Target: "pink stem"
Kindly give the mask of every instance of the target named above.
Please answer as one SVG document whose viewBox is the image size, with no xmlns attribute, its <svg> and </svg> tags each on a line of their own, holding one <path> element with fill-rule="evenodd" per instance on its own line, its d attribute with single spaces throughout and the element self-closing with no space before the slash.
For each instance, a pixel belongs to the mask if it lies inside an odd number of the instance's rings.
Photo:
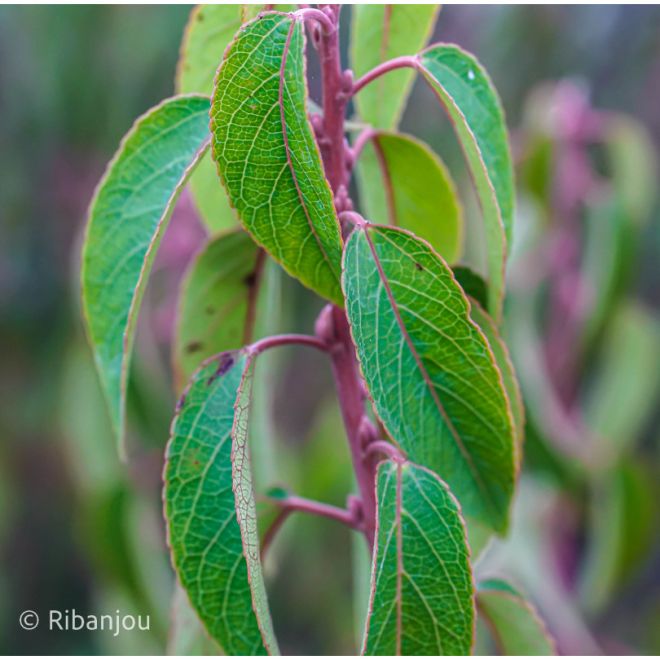
<svg viewBox="0 0 660 660">
<path fill-rule="evenodd" d="M 326 344 L 318 338 L 312 335 L 296 334 L 284 334 L 267 337 L 259 340 L 250 346 L 250 350 L 255 356 L 266 350 L 276 347 L 288 345 L 300 345 L 309 346 L 325 352 L 328 350 Z"/>
<path fill-rule="evenodd" d="M 369 127 L 360 132 L 354 143 L 352 150 L 352 158 L 354 164 L 359 157 L 366 143 L 370 141 L 377 133 L 373 128 Z"/>
<path fill-rule="evenodd" d="M 329 33 L 336 29 L 333 20 L 324 12 L 315 8 L 305 7 L 294 12 L 296 16 L 300 17 L 305 21 L 315 21 L 319 23 L 323 26 L 325 32 Z"/>
<path fill-rule="evenodd" d="M 382 454 L 395 461 L 396 462 L 404 462 L 405 458 L 401 451 L 397 447 L 386 441 L 382 440 L 377 440 L 368 444 L 365 449 L 365 455 L 372 456 L 375 454 Z"/>
<path fill-rule="evenodd" d="M 374 80 L 391 71 L 401 68 L 418 68 L 418 61 L 416 57 L 412 56 L 401 56 L 387 61 L 377 66 L 373 69 L 365 74 L 353 84 L 352 93 L 353 96 L 358 93 L 361 89 Z"/>
</svg>

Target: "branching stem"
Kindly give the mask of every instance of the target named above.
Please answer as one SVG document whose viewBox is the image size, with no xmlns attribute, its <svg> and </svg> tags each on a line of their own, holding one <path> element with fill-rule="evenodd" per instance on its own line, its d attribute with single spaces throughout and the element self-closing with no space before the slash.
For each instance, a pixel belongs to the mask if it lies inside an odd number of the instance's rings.
<svg viewBox="0 0 660 660">
<path fill-rule="evenodd" d="M 365 74 L 353 84 L 351 95 L 353 96 L 358 93 L 361 89 L 371 82 L 383 75 L 391 71 L 401 68 L 409 68 L 418 69 L 418 61 L 416 57 L 412 56 L 401 56 L 384 62 Z"/>
</svg>

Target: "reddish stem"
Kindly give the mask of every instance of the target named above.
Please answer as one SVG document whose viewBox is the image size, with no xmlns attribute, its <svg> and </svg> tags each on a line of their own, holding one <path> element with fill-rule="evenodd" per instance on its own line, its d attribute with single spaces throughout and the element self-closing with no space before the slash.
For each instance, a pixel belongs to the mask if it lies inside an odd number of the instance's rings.
<svg viewBox="0 0 660 660">
<path fill-rule="evenodd" d="M 353 84 L 351 95 L 353 96 L 372 81 L 389 72 L 401 68 L 418 68 L 418 59 L 414 56 L 401 56 L 384 62 L 365 74 Z"/>
<path fill-rule="evenodd" d="M 315 336 L 300 334 L 283 334 L 267 337 L 259 340 L 250 346 L 250 350 L 255 356 L 266 350 L 276 347 L 288 345 L 300 345 L 312 347 L 324 352 L 328 351 L 325 343 Z"/>
</svg>

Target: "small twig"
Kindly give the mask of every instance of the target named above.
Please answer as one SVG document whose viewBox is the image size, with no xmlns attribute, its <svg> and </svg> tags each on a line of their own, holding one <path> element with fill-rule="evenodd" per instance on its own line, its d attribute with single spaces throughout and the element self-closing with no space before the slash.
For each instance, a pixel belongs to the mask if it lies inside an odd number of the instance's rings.
<svg viewBox="0 0 660 660">
<path fill-rule="evenodd" d="M 384 62 L 362 76 L 361 78 L 354 82 L 351 94 L 353 96 L 358 93 L 361 89 L 374 80 L 387 73 L 396 69 L 403 68 L 418 68 L 418 61 L 416 57 L 412 56 L 402 56 Z"/>
<path fill-rule="evenodd" d="M 336 26 L 331 17 L 327 14 L 319 9 L 308 7 L 304 7 L 294 12 L 294 15 L 300 17 L 305 21 L 315 21 L 322 25 L 326 34 L 327 34 L 335 30 Z"/>
<path fill-rule="evenodd" d="M 259 340 L 251 345 L 249 350 L 252 354 L 257 355 L 268 349 L 288 345 L 296 345 L 309 346 L 321 351 L 327 352 L 328 348 L 326 344 L 317 337 L 311 335 L 297 334 L 283 334 L 267 337 Z"/>
<path fill-rule="evenodd" d="M 351 151 L 352 159 L 352 164 L 354 164 L 358 159 L 364 147 L 377 133 L 373 128 L 369 126 L 361 131 L 355 140 Z"/>
</svg>

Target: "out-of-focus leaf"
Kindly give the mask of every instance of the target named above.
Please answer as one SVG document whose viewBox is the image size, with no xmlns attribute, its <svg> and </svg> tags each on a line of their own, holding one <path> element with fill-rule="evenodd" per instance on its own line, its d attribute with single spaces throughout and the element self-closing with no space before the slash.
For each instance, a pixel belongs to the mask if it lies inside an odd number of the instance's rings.
<svg viewBox="0 0 660 660">
<path fill-rule="evenodd" d="M 180 382 L 187 382 L 194 371 L 204 359 L 223 351 L 234 350 L 250 343 L 254 338 L 254 326 L 265 255 L 244 231 L 236 229 L 210 240 L 193 261 L 182 284 L 178 310 L 174 357 Z"/>
<path fill-rule="evenodd" d="M 363 150 L 357 168 L 363 214 L 371 220 L 408 229 L 421 238 L 428 240 L 446 261 L 453 263 L 460 257 L 463 225 L 462 212 L 454 183 L 444 163 L 422 142 L 410 136 L 377 131 Z"/>
<path fill-rule="evenodd" d="M 356 226 L 345 250 L 343 284 L 347 302 L 347 312 L 363 373 L 378 414 L 388 432 L 412 461 L 431 468 L 439 473 L 459 499 L 464 513 L 502 532 L 506 529 L 514 478 L 514 441 L 510 407 L 493 354 L 484 335 L 470 319 L 468 302 L 448 267 L 427 243 L 400 229 L 366 224 Z"/>
<path fill-rule="evenodd" d="M 514 213 L 514 193 L 513 170 L 504 115 L 498 95 L 486 73 L 475 58 L 454 45 L 441 44 L 430 47 L 416 57 L 416 66 L 431 86 L 451 118 L 475 183 L 483 214 L 488 258 L 489 290 L 489 311 L 498 324 L 501 314 L 507 246 L 512 241 Z"/>
<path fill-rule="evenodd" d="M 177 582 L 175 588 L 172 605 L 171 623 L 167 649 L 168 655 L 187 656 L 196 656 L 221 655 L 221 650 L 204 629 L 197 615 L 191 606 L 186 593 Z"/>
<path fill-rule="evenodd" d="M 599 446 L 601 460 L 613 460 L 638 438 L 643 426 L 654 409 L 660 383 L 660 323 L 655 315 L 640 305 L 626 304 L 620 308 L 612 321 L 594 381 L 585 403 L 585 417 L 592 432 L 601 439 Z"/>
<path fill-rule="evenodd" d="M 501 655 L 532 656 L 556 654 L 554 643 L 533 606 L 508 584 L 500 580 L 491 579 L 482 582 L 478 585 L 477 596 L 478 615 L 486 620 Z"/>
<path fill-rule="evenodd" d="M 166 456 L 165 481 L 165 511 L 172 557 L 181 584 L 205 627 L 227 654 L 258 654 L 277 653 L 261 570 L 256 514 L 247 443 L 247 418 L 252 370 L 252 359 L 247 349 L 223 354 L 198 369 L 180 402 Z"/>
<path fill-rule="evenodd" d="M 200 96 L 181 96 L 167 100 L 140 118 L 124 139 L 98 187 L 90 209 L 82 260 L 82 291 L 84 314 L 97 365 L 109 406 L 112 423 L 123 447 L 126 387 L 137 313 L 152 263 L 174 203 L 191 170 L 208 145 L 208 98 Z"/>
<path fill-rule="evenodd" d="M 628 216 L 638 225 L 646 223 L 649 219 L 651 210 L 657 194 L 658 164 L 653 138 L 642 124 L 624 115 L 608 115 L 606 141 L 608 148 L 614 188 Z"/>
<path fill-rule="evenodd" d="M 452 270 L 457 281 L 467 296 L 476 300 L 486 310 L 488 306 L 488 289 L 485 280 L 477 273 L 468 267 L 464 266 L 453 266 Z"/>
<path fill-rule="evenodd" d="M 377 537 L 375 542 L 369 615 L 363 648 L 366 655 L 468 655 L 471 651 L 474 629 L 474 593 L 465 529 L 457 503 L 444 483 L 432 472 L 419 466 L 385 461 L 379 465 L 377 472 Z"/>
<path fill-rule="evenodd" d="M 304 66 L 304 35 L 302 22 L 290 14 L 266 14 L 242 27 L 227 51 L 217 76 L 211 111 L 213 155 L 230 199 L 244 225 L 257 241 L 292 275 L 321 295 L 342 305 L 341 289 L 339 284 L 342 241 L 331 192 L 326 179 L 318 150 L 306 112 L 307 93 Z"/>
<path fill-rule="evenodd" d="M 647 469 L 632 462 L 624 462 L 598 475 L 593 486 L 590 507 L 589 533 L 583 571 L 580 583 L 580 597 L 584 607 L 591 613 L 598 614 L 606 607 L 616 592 L 641 564 L 657 536 L 657 518 L 654 507 L 657 497 L 657 474 L 654 488 L 654 479 Z"/>
<path fill-rule="evenodd" d="M 395 57 L 413 54 L 424 47 L 433 31 L 438 12 L 439 6 L 403 4 L 383 5 L 353 5 L 351 51 L 351 64 L 356 77 L 360 77 L 378 65 Z M 399 70 L 376 80 L 355 98 L 360 119 L 376 128 L 390 130 L 397 127 L 413 82 L 413 71 Z"/>
</svg>

